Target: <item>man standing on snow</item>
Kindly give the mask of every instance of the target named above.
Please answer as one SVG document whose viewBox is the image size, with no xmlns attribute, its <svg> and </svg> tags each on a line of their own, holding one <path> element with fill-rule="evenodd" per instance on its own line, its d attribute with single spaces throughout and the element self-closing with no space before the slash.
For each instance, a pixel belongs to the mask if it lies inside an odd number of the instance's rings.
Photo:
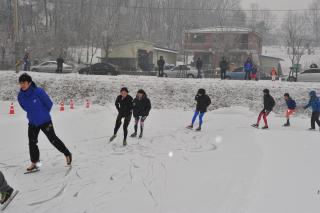
<svg viewBox="0 0 320 213">
<path fill-rule="evenodd" d="M 8 185 L 2 172 L 0 170 L 0 204 L 3 205 L 11 196 L 14 190 L 13 189 L 13 188 Z"/>
<path fill-rule="evenodd" d="M 308 130 L 315 130 L 315 123 L 317 123 L 320 128 L 320 122 L 319 118 L 320 114 L 320 103 L 319 96 L 318 98 L 315 91 L 311 91 L 309 94 L 310 98 L 309 103 L 303 108 L 306 109 L 310 107 L 312 108 L 311 124 L 311 128 Z"/>
<path fill-rule="evenodd" d="M 197 131 L 201 131 L 201 126 L 202 128 L 204 114 L 207 112 L 207 109 L 211 103 L 211 99 L 210 98 L 206 93 L 205 89 L 199 89 L 196 96 L 195 97 L 196 103 L 197 101 L 196 109 L 194 115 L 192 119 L 191 125 L 190 125 L 186 128 L 191 129 L 193 129 L 194 124 L 198 116 L 199 116 L 199 127 L 195 130 Z"/>
<path fill-rule="evenodd" d="M 196 67 L 198 72 L 197 77 L 197 78 L 201 78 L 201 73 L 203 65 L 203 63 L 201 59 L 199 58 L 201 57 L 199 57 L 196 62 Z"/>
<path fill-rule="evenodd" d="M 64 60 L 61 55 L 57 58 L 56 63 L 57 61 L 57 73 L 62 73 L 63 71 L 63 66 Z"/>
<path fill-rule="evenodd" d="M 151 104 L 150 100 L 144 90 L 140 89 L 141 90 L 138 90 L 136 97 L 133 101 L 133 115 L 135 119 L 134 131 L 136 131 L 130 136 L 132 137 L 136 137 L 137 135 L 138 125 L 140 120 L 140 133 L 139 138 L 142 138 L 143 134 L 144 127 L 144 123 L 151 109 Z"/>
<path fill-rule="evenodd" d="M 251 80 L 251 75 L 250 77 L 253 65 L 251 58 L 249 57 L 245 63 L 244 65 L 245 75 L 245 79 L 243 80 Z"/>
<path fill-rule="evenodd" d="M 296 106 L 296 102 L 292 99 L 288 93 L 285 93 L 284 96 L 285 102 L 286 100 L 287 108 L 286 112 L 285 116 L 286 114 L 287 123 L 286 123 L 282 126 L 286 127 L 289 127 L 290 125 L 290 119 L 289 121 L 291 114 L 292 116 L 295 112 Z"/>
<path fill-rule="evenodd" d="M 163 56 L 160 56 L 160 58 L 157 62 L 158 67 L 159 71 L 159 77 L 163 77 L 164 68 L 165 64 L 165 60 L 164 60 Z"/>
<path fill-rule="evenodd" d="M 49 97 L 43 89 L 39 87 L 33 82 L 31 77 L 26 72 L 19 77 L 19 82 L 21 90 L 18 95 L 18 99 L 19 103 L 23 110 L 27 112 L 27 117 L 29 121 L 28 131 L 29 143 L 29 149 L 31 161 L 31 165 L 27 169 L 28 172 L 33 171 L 38 169 L 37 163 L 40 161 L 40 154 L 39 149 L 37 145 L 38 141 L 38 137 L 40 130 L 45 134 L 53 146 L 58 150 L 65 155 L 67 165 L 71 165 L 72 159 L 72 155 L 61 140 L 56 136 L 50 114 L 53 104 Z"/>
<path fill-rule="evenodd" d="M 226 71 L 228 70 L 229 64 L 224 56 L 223 56 L 221 61 L 220 62 L 219 66 L 220 64 L 221 79 L 222 80 L 224 80 L 226 75 Z"/>
<path fill-rule="evenodd" d="M 124 132 L 123 146 L 126 146 L 127 144 L 128 127 L 131 120 L 132 114 L 133 102 L 133 98 L 127 93 L 129 93 L 128 89 L 125 87 L 120 90 L 120 94 L 117 98 L 115 102 L 115 105 L 118 111 L 118 114 L 114 130 L 114 135 L 110 138 L 110 142 L 111 142 L 116 138 L 117 134 L 118 131 L 122 123 L 122 119 L 124 118 L 123 130 Z"/>
<path fill-rule="evenodd" d="M 263 118 L 265 125 L 262 129 L 268 129 L 268 126 L 267 117 L 273 109 L 275 105 L 275 103 L 274 98 L 270 95 L 270 91 L 268 89 L 264 89 L 263 91 L 264 95 L 263 100 L 264 98 L 264 107 L 262 111 L 260 113 L 258 117 L 257 123 L 252 125 L 253 127 L 258 128 L 259 126 L 260 121 L 262 117 L 264 117 Z"/>
</svg>

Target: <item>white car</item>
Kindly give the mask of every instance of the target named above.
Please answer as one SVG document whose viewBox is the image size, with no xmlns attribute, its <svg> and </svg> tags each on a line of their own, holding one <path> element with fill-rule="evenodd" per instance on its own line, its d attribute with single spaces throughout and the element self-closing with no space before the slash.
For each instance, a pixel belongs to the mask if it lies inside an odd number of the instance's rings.
<svg viewBox="0 0 320 213">
<path fill-rule="evenodd" d="M 186 65 L 180 65 L 175 67 L 170 70 L 164 70 L 164 77 L 175 78 L 197 78 L 198 72 L 196 69 L 196 68 Z"/>
<path fill-rule="evenodd" d="M 36 72 L 40 72 L 55 73 L 57 69 L 57 62 L 55 61 L 46 61 L 34 66 L 31 66 L 30 70 Z M 73 67 L 70 65 L 63 63 L 63 73 L 69 73 L 73 72 Z"/>
<path fill-rule="evenodd" d="M 310 68 L 308 69 L 303 71 L 299 73 L 298 72 L 297 81 L 300 82 L 320 82 L 320 68 Z M 289 81 L 295 81 L 296 79 L 295 73 L 294 75 L 290 77 Z"/>
</svg>

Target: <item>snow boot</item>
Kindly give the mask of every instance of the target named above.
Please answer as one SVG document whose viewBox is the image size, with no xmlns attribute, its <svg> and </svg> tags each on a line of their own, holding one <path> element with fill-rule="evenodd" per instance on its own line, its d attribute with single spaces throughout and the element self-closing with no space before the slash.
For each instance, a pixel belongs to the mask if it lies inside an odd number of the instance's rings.
<svg viewBox="0 0 320 213">
<path fill-rule="evenodd" d="M 251 126 L 255 128 L 259 128 L 259 125 L 257 124 L 252 124 Z"/>
<path fill-rule="evenodd" d="M 290 125 L 289 119 L 288 121 L 287 119 L 287 123 L 284 124 L 283 127 L 289 127 Z"/>
<path fill-rule="evenodd" d="M 117 136 L 118 135 L 114 135 L 110 138 L 109 142 L 112 142 Z"/>
<path fill-rule="evenodd" d="M 193 125 L 190 125 L 185 128 L 189 129 L 193 129 Z"/>
<path fill-rule="evenodd" d="M 200 126 L 194 131 L 201 131 L 201 127 Z"/>
<path fill-rule="evenodd" d="M 264 126 L 264 127 L 261 128 L 263 129 L 268 129 L 268 126 Z"/>
<path fill-rule="evenodd" d="M 1 193 L 1 197 L 0 204 L 3 205 L 11 196 L 14 190 L 13 190 L 11 187 L 8 191 L 4 192 Z"/>
<path fill-rule="evenodd" d="M 67 165 L 71 165 L 72 161 L 72 155 L 71 152 L 69 156 L 66 156 L 66 161 Z"/>
<path fill-rule="evenodd" d="M 127 146 L 127 142 L 125 138 L 123 141 L 123 145 L 124 147 Z"/>
<path fill-rule="evenodd" d="M 135 133 L 131 134 L 131 137 L 136 137 L 137 136 L 137 132 L 133 132 Z"/>
</svg>

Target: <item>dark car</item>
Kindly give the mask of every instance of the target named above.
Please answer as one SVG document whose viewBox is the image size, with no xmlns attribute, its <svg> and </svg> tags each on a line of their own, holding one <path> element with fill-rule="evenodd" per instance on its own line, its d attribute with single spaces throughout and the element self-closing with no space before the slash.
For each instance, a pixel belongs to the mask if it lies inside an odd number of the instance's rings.
<svg viewBox="0 0 320 213">
<path fill-rule="evenodd" d="M 117 66 L 114 65 L 110 63 L 98 63 L 91 65 L 87 67 L 83 68 L 79 70 L 79 74 L 96 75 L 117 75 L 119 74 Z"/>
</svg>

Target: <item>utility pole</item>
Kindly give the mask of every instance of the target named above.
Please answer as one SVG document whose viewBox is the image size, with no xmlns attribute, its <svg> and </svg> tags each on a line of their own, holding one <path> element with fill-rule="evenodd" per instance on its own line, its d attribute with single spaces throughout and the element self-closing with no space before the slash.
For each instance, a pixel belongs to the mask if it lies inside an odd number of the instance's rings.
<svg viewBox="0 0 320 213">
<path fill-rule="evenodd" d="M 15 64 L 19 57 L 18 55 L 19 53 L 18 41 L 19 43 L 19 26 L 18 9 L 18 0 L 12 0 L 13 6 L 13 33 L 14 51 L 14 62 Z"/>
</svg>

